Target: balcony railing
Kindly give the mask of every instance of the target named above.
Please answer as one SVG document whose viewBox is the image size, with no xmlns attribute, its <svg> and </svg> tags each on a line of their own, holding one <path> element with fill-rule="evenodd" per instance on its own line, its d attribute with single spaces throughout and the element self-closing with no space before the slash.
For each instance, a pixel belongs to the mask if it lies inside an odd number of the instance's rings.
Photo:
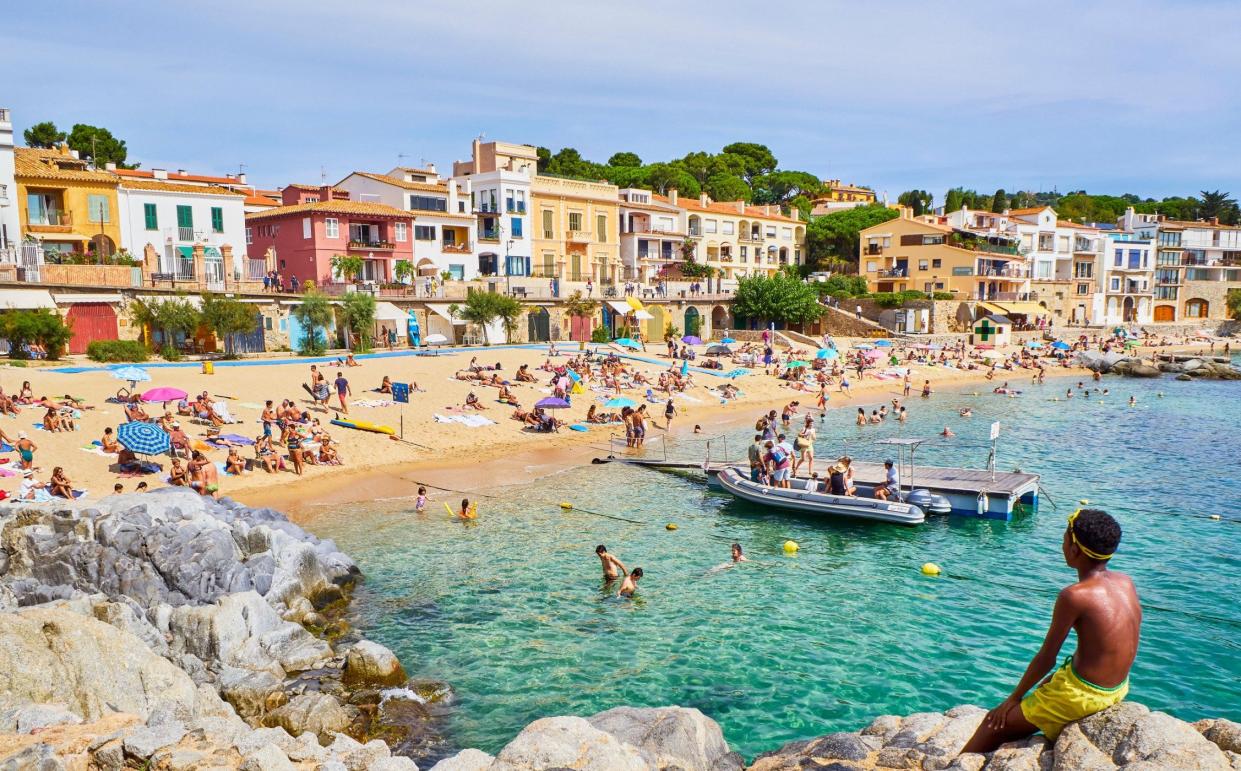
<svg viewBox="0 0 1241 771">
<path fill-rule="evenodd" d="M 679 236 L 686 234 L 681 231 L 662 229 L 644 225 L 640 225 L 633 228 L 628 232 L 634 234 Z"/>
<path fill-rule="evenodd" d="M 899 268 L 894 268 L 890 269 L 880 269 L 876 274 L 881 278 L 901 278 L 907 276 L 906 270 Z"/>
<path fill-rule="evenodd" d="M 592 241 L 592 235 L 591 231 L 583 230 L 567 230 L 567 240 L 575 242 L 588 242 Z"/>
<path fill-rule="evenodd" d="M 999 292 L 987 293 L 975 292 L 969 298 L 974 300 L 1004 302 L 1004 301 L 1013 302 L 1037 301 L 1038 293 L 1008 292 Z"/>
<path fill-rule="evenodd" d="M 866 248 L 865 254 L 869 256 L 877 256 L 883 254 L 883 249 L 882 245 L 876 244 L 868 244 Z"/>
<path fill-rule="evenodd" d="M 500 235 L 498 231 L 484 231 L 478 234 L 477 239 L 484 242 L 497 243 L 500 241 Z"/>
<path fill-rule="evenodd" d="M 444 243 L 442 246 L 442 251 L 446 253 L 459 254 L 469 254 L 471 251 L 469 243 Z"/>
<path fill-rule="evenodd" d="M 512 214 L 526 214 L 526 208 L 524 203 L 517 203 L 516 205 L 509 203 L 511 204 L 506 204 L 506 212 Z"/>
<path fill-rule="evenodd" d="M 987 277 L 1028 278 L 1030 274 L 1028 268 L 1024 267 L 1020 268 L 987 269 L 978 271 L 976 275 Z"/>
<path fill-rule="evenodd" d="M 52 210 L 46 210 L 39 212 L 32 212 L 28 214 L 27 223 L 28 227 L 71 227 L 73 223 L 72 213 L 68 211 Z"/>
<path fill-rule="evenodd" d="M 375 241 L 351 239 L 348 243 L 348 248 L 352 250 L 392 250 L 396 247 L 394 243 L 387 241 Z"/>
<path fill-rule="evenodd" d="M 183 242 L 194 242 L 196 239 L 196 233 L 192 227 L 177 226 L 177 240 Z"/>
<path fill-rule="evenodd" d="M 267 264 L 265 259 L 246 259 L 247 271 L 246 275 L 248 280 L 257 280 L 261 281 L 267 272 Z"/>
</svg>

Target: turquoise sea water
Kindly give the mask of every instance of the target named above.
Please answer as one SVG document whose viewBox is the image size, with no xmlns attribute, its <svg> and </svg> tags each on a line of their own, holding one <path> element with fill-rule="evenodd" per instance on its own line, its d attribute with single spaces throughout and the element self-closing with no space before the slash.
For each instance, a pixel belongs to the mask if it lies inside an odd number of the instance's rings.
<svg viewBox="0 0 1241 771">
<path fill-rule="evenodd" d="M 993 706 L 1007 694 L 1041 641 L 1057 589 L 1074 578 L 1059 554 L 1065 519 L 1082 497 L 1118 516 L 1126 532 L 1115 568 L 1134 575 L 1146 609 L 1142 645 L 1132 676 L 1132 698 L 1185 718 L 1221 715 L 1241 719 L 1241 528 L 1238 441 L 1241 437 L 1240 383 L 1109 380 L 1110 396 L 1049 401 L 1075 383 L 1061 379 L 1027 389 L 1021 398 L 948 393 L 910 401 L 911 421 L 864 428 L 853 426 L 854 406 L 832 411 L 820 426 L 819 457 L 849 449 L 858 459 L 881 460 L 886 452 L 868 443 L 884 435 L 931 436 L 950 424 L 959 437 L 923 446 L 918 461 L 982 467 L 990 421 L 1003 422 L 998 468 L 1039 471 L 1046 493 L 1038 512 L 1010 523 L 935 517 L 919 528 L 845 523 L 767 512 L 706 489 L 700 478 L 617 466 L 578 468 L 529 484 L 496 488 L 480 466 L 481 518 L 472 527 L 449 521 L 441 503 L 457 504 L 460 494 L 439 493 L 427 515 L 415 515 L 410 500 L 376 502 L 318 514 L 312 530 L 337 540 L 368 576 L 356 602 L 361 629 L 397 652 L 413 675 L 448 680 L 459 698 L 447 725 L 451 743 L 496 751 L 532 719 L 555 714 L 588 714 L 620 704 L 696 706 L 720 723 L 731 746 L 747 756 L 826 731 L 857 729 L 879 714 L 942 709 L 965 702 Z M 636 600 L 619 600 L 601 587 L 598 542 L 646 574 Z M 723 570 L 732 541 L 742 542 L 752 561 Z M 674 452 L 701 459 L 702 445 L 687 438 Z M 945 575 L 929 579 L 918 572 L 925 561 L 939 562 Z M 796 558 L 780 552 L 786 538 L 802 544 Z M 729 442 L 739 453 L 751 432 L 742 430 Z M 974 407 L 973 419 L 956 415 L 964 404 Z M 561 511 L 561 500 L 572 501 L 580 510 Z"/>
</svg>

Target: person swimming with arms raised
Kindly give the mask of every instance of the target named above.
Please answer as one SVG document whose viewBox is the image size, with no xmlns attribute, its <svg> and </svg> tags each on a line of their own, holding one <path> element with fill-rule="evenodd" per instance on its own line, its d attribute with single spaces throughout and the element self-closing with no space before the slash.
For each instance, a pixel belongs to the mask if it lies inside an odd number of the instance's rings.
<svg viewBox="0 0 1241 771">
<path fill-rule="evenodd" d="M 1139 646 L 1142 612 L 1137 590 L 1129 576 L 1108 569 L 1109 561 L 1115 554 L 1122 536 L 1121 526 L 1106 511 L 1082 508 L 1070 516 L 1062 540 L 1062 553 L 1066 564 L 1078 572 L 1078 581 L 1059 592 L 1046 638 L 1012 693 L 1001 704 L 989 712 L 961 752 L 987 753 L 1006 742 L 1015 741 L 1040 731 L 1053 743 L 1067 724 L 1099 712 L 1123 700 L 1129 689 L 1129 674 Z M 1038 682 L 1056 663 L 1060 649 L 1072 629 L 1077 633 L 1077 649 L 1053 674 Z M 1037 681 L 1038 687 L 1027 694 Z"/>
</svg>

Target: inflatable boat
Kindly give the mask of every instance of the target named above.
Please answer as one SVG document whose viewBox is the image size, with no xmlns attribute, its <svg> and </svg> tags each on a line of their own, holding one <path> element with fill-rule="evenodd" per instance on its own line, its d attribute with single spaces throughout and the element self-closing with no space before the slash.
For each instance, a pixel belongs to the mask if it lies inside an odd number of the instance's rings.
<svg viewBox="0 0 1241 771">
<path fill-rule="evenodd" d="M 812 514 L 819 514 L 844 518 L 876 521 L 907 525 L 918 525 L 925 521 L 925 513 L 918 506 L 907 503 L 849 496 L 833 495 L 816 491 L 812 479 L 790 479 L 790 488 L 778 488 L 750 481 L 748 468 L 728 466 L 717 474 L 717 483 L 735 497 L 757 504 Z"/>
</svg>

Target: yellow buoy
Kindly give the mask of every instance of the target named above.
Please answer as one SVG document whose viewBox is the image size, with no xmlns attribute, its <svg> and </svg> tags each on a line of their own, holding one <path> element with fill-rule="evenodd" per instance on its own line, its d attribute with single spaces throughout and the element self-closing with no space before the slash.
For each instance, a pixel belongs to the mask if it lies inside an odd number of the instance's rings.
<svg viewBox="0 0 1241 771">
<path fill-rule="evenodd" d="M 797 542 L 791 540 L 787 540 L 783 545 L 783 551 L 788 554 L 792 554 L 797 552 L 800 548 Z"/>
<path fill-rule="evenodd" d="M 1211 520 L 1221 520 L 1221 515 L 1217 514 L 1213 514 L 1209 516 Z"/>
<path fill-rule="evenodd" d="M 1089 504 L 1089 500 L 1087 499 L 1080 499 L 1079 503 L 1084 506 Z"/>
<path fill-rule="evenodd" d="M 666 530 L 673 531 L 678 529 L 678 526 L 674 523 L 668 523 L 666 526 Z"/>
<path fill-rule="evenodd" d="M 573 504 L 569 502 L 560 502 L 560 508 L 564 510 L 569 510 L 573 509 Z"/>
<path fill-rule="evenodd" d="M 937 576 L 941 574 L 941 569 L 936 563 L 928 562 L 921 565 L 921 571 L 924 575 L 931 576 Z"/>
</svg>

